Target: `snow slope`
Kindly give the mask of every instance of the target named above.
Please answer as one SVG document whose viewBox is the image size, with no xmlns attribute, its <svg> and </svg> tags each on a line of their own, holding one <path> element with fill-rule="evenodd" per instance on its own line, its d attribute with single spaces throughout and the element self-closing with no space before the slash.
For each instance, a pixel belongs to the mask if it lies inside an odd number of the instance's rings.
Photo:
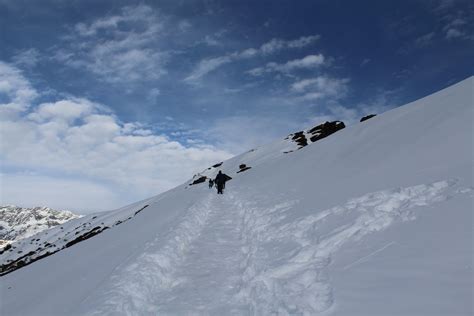
<svg viewBox="0 0 474 316">
<path fill-rule="evenodd" d="M 288 140 L 278 141 L 232 158 L 217 168 L 206 169 L 199 176 L 213 176 L 220 169 L 234 178 L 226 186 L 225 195 L 218 195 L 204 183 L 190 186 L 186 184 L 152 198 L 104 215 L 111 219 L 103 232 L 1 277 L 0 282 L 0 314 L 5 315 L 210 315 L 472 315 L 473 261 L 473 122 L 473 93 L 474 77 L 470 77 L 456 85 L 343 130 L 298 150 L 296 144 Z M 61 234 L 98 220 L 97 214 L 69 222 Z M 245 164 L 252 169 L 237 174 L 240 164 Z M 11 252 L 0 255 L 0 263 L 12 256 Z M 115 226 L 119 218 L 127 219 Z M 144 205 L 148 206 L 135 215 Z"/>
</svg>

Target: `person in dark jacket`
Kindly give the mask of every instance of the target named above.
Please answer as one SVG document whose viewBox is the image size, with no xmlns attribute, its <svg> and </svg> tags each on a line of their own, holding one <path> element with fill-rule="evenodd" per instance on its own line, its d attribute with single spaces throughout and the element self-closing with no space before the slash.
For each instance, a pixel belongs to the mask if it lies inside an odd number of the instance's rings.
<svg viewBox="0 0 474 316">
<path fill-rule="evenodd" d="M 214 178 L 214 182 L 217 188 L 217 193 L 219 194 L 223 194 L 223 190 L 225 187 L 225 182 L 232 179 L 231 177 L 219 171 L 215 179 Z"/>
<path fill-rule="evenodd" d="M 212 188 L 214 186 L 214 182 L 213 179 L 209 179 L 209 188 Z"/>
</svg>

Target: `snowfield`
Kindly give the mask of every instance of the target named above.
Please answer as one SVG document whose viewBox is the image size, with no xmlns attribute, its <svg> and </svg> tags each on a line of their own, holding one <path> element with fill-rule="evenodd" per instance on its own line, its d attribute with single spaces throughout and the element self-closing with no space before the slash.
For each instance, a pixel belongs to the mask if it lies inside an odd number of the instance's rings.
<svg viewBox="0 0 474 316">
<path fill-rule="evenodd" d="M 474 76 L 422 99 L 377 116 L 301 148 L 289 138 L 255 149 L 224 162 L 221 166 L 208 168 L 187 183 L 157 196 L 114 211 L 85 216 L 13 244 L 15 248 L 0 255 L 0 265 L 19 258 L 18 252 L 34 252 L 46 242 L 57 252 L 18 269 L 7 272 L 0 279 L 0 315 L 352 315 L 473 315 L 473 279 L 474 124 L 473 99 Z M 204 176 L 213 177 L 219 169 L 231 176 L 223 195 L 218 195 L 204 183 L 189 185 L 195 179 Z M 86 235 L 95 227 L 102 227 L 101 232 L 92 236 Z M 238 174 L 240 164 L 245 164 L 252 168 Z M 89 237 L 72 244 L 66 245 L 79 236 Z M 46 253 L 41 250 L 28 258 Z"/>
</svg>

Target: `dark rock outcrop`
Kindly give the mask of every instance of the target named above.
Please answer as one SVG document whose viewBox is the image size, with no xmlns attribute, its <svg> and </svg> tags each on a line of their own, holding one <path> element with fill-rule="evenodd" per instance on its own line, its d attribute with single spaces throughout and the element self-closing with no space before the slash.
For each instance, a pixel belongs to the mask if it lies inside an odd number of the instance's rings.
<svg viewBox="0 0 474 316">
<path fill-rule="evenodd" d="M 104 226 L 106 227 L 97 226 L 91 230 L 81 235 L 75 239 L 67 243 L 65 246 L 67 248 L 77 243 L 88 239 L 96 235 L 109 228 L 110 227 Z M 120 221 L 115 224 L 117 225 L 122 223 L 124 222 Z"/>
<path fill-rule="evenodd" d="M 308 143 L 303 131 L 301 131 L 293 134 L 292 139 L 295 142 L 300 146 L 303 147 L 308 145 Z"/>
<path fill-rule="evenodd" d="M 296 150 L 300 149 L 306 146 L 310 143 L 317 141 L 330 135 L 344 128 L 345 128 L 345 124 L 341 121 L 337 121 L 329 122 L 328 121 L 324 123 L 316 126 L 308 130 L 304 131 L 300 131 L 290 135 L 284 139 L 286 140 L 290 140 L 294 142 L 299 146 Z M 283 153 L 287 154 L 292 152 L 295 150 L 288 150 L 283 152 Z"/>
<path fill-rule="evenodd" d="M 312 135 L 310 138 L 311 142 L 314 142 L 321 139 L 326 137 L 346 127 L 344 123 L 340 121 L 338 121 L 328 122 L 328 121 L 324 123 L 314 127 L 307 132 Z"/>
<path fill-rule="evenodd" d="M 250 169 L 252 168 L 245 165 L 247 164 L 240 164 L 239 167 L 239 171 L 236 172 L 239 173 Z"/>
<path fill-rule="evenodd" d="M 207 177 L 206 176 L 202 176 L 200 177 L 195 180 L 190 184 L 188 185 L 194 185 L 205 182 L 207 179 Z"/>
<path fill-rule="evenodd" d="M 360 123 L 361 122 L 365 121 L 376 116 L 376 114 L 372 114 L 365 116 L 360 119 Z"/>
</svg>

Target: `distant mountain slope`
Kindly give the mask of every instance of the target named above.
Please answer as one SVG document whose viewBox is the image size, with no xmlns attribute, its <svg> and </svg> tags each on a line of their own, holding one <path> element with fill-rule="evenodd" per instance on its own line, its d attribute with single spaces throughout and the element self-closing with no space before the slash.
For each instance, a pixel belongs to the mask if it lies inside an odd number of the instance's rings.
<svg viewBox="0 0 474 316">
<path fill-rule="evenodd" d="M 6 269 L 0 283 L 1 297 L 0 314 L 7 315 L 365 315 L 472 315 L 473 255 L 474 152 L 473 138 L 474 114 L 473 95 L 474 77 L 446 89 L 358 124 L 341 129 L 332 135 L 301 147 L 302 136 L 318 138 L 326 133 L 306 131 L 244 153 L 207 169 L 186 183 L 162 194 L 117 210 L 85 216 L 13 244 L 9 250 L 0 254 L 0 263 Z M 219 169 L 231 176 L 223 195 L 219 195 L 203 181 L 196 181 L 203 177 L 214 178 Z"/>
<path fill-rule="evenodd" d="M 81 217 L 69 211 L 54 210 L 47 207 L 42 207 L 26 208 L 10 205 L 5 206 L 0 206 L 0 240 L 13 241 L 29 237 L 39 232 L 61 224 L 75 218 Z"/>
</svg>

